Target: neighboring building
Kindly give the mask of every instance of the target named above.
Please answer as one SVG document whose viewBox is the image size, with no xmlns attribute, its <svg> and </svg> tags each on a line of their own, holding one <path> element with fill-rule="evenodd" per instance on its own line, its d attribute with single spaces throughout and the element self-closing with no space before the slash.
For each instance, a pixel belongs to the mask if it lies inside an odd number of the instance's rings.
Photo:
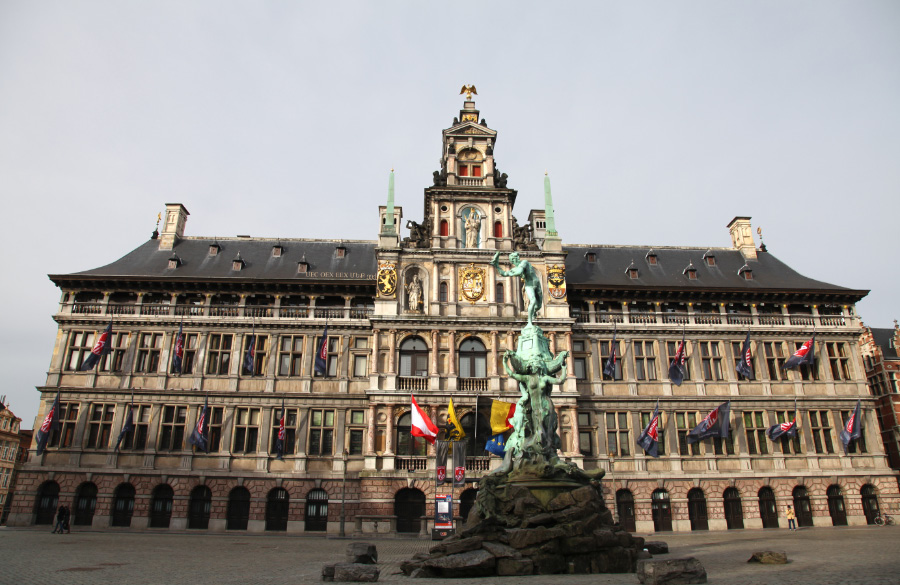
<svg viewBox="0 0 900 585">
<path fill-rule="evenodd" d="M 483 456 L 488 417 L 475 409 L 479 395 L 517 401 L 519 389 L 503 372 L 502 360 L 525 320 L 519 279 L 498 276 L 490 261 L 495 252 L 519 251 L 544 279 L 544 305 L 537 317 L 555 352 L 569 348 L 568 379 L 553 395 L 561 423 L 562 456 L 588 469 L 604 469 L 607 500 L 625 527 L 642 531 L 778 526 L 787 503 L 796 505 L 802 525 L 863 524 L 879 506 L 898 505 L 897 474 L 886 465 L 859 352 L 857 302 L 867 293 L 805 278 L 754 243 L 749 217 L 737 217 L 728 225 L 732 247 L 564 245 L 556 228 L 548 182 L 544 209 L 531 211 L 523 227 L 512 217 L 517 194 L 494 163 L 497 132 L 487 127 L 471 100 L 442 135 L 441 167 L 426 190 L 423 222 L 408 222 L 410 237 L 400 238 L 401 212 L 390 189 L 387 205 L 379 208 L 377 241 L 187 237 L 187 208 L 167 203 L 163 231 L 110 265 L 83 272 L 50 276 L 63 293 L 55 317 L 60 327 L 41 395 L 40 424 L 58 392 L 61 396 L 61 430 L 51 435 L 48 452 L 25 466 L 10 522 L 19 525 L 49 523 L 59 502 L 72 506 L 74 525 L 247 530 L 338 531 L 346 492 L 347 518 L 370 530 L 377 520 L 400 532 L 426 532 L 420 521 L 435 494 L 433 449 L 410 435 L 410 393 L 443 426 L 451 396 L 469 436 L 469 474 L 479 478 L 500 460 Z M 724 400 L 731 400 L 731 439 L 689 446 L 685 433 Z M 655 460 L 637 452 L 635 441 L 658 399 L 663 412 L 661 456 Z M 863 400 L 864 438 L 844 455 L 837 433 L 859 398 Z M 817 366 L 786 374 L 781 365 L 815 330 L 818 349 Z M 210 406 L 210 454 L 192 451 L 185 443 L 207 398 Z M 99 333 L 113 320 L 112 352 L 91 372 L 78 371 Z M 688 376 L 680 387 L 669 383 L 666 371 L 682 334 L 688 339 Z M 737 380 L 733 365 L 748 330 L 752 337 L 754 381 Z M 764 429 L 792 417 L 796 407 L 801 431 L 797 440 L 769 441 Z M 274 457 L 277 422 L 282 403 L 288 408 L 284 460 Z M 613 338 L 623 359 L 611 380 L 601 374 Z M 185 336 L 182 374 L 173 373 L 173 345 L 182 324 Z M 315 349 L 326 325 L 325 376 L 314 376 Z M 113 449 L 133 396 L 135 428 Z M 455 490 L 464 515 L 476 492 Z M 256 346 L 250 373 L 242 367 L 251 338 Z"/>
<path fill-rule="evenodd" d="M 21 421 L 9 408 L 4 408 L 0 413 L 0 524 L 4 523 L 9 512 L 15 485 L 18 459 L 20 455 L 20 427 Z M 1 402 L 5 402 L 5 396 Z"/>
<path fill-rule="evenodd" d="M 875 411 L 881 435 L 881 439 L 891 467 L 900 471 L 900 329 L 895 319 L 894 328 L 872 328 L 864 325 L 860 337 L 860 350 L 865 366 L 866 376 L 871 394 L 876 397 Z"/>
</svg>

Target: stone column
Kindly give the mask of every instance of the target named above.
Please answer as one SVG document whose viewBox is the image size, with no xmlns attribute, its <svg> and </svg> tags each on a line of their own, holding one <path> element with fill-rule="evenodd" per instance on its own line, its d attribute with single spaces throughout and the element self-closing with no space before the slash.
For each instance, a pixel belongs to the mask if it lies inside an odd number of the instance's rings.
<svg viewBox="0 0 900 585">
<path fill-rule="evenodd" d="M 375 456 L 375 429 L 377 412 L 376 411 L 376 404 L 370 404 L 368 410 L 367 432 L 366 436 L 365 455 L 368 456 Z"/>
<path fill-rule="evenodd" d="M 571 331 L 567 331 L 569 332 L 565 332 L 566 342 L 566 348 L 569 352 L 566 362 L 568 375 L 574 375 L 574 369 L 573 346 L 572 335 Z"/>
<path fill-rule="evenodd" d="M 389 333 L 389 364 L 388 373 L 392 375 L 397 375 L 396 362 L 396 335 L 397 331 L 395 329 L 391 329 L 388 333 Z"/>
<path fill-rule="evenodd" d="M 449 371 L 451 377 L 457 377 L 456 346 L 456 331 L 451 330 L 448 335 L 448 351 Z"/>
<path fill-rule="evenodd" d="M 431 335 L 432 352 L 431 353 L 431 369 L 433 377 L 439 374 L 438 368 L 439 336 L 439 330 L 432 330 Z"/>
<path fill-rule="evenodd" d="M 436 422 L 437 408 L 432 405 L 426 407 L 427 409 L 428 415 L 434 424 L 437 426 L 438 423 Z M 435 456 L 436 456 L 436 448 L 434 443 L 427 442 L 427 455 L 429 456 L 429 460 Z"/>
<path fill-rule="evenodd" d="M 378 375 L 378 365 L 380 334 L 380 330 L 374 330 L 372 336 L 372 357 L 370 367 L 370 375 Z"/>
<path fill-rule="evenodd" d="M 315 318 L 315 314 L 316 300 L 317 296 L 311 294 L 307 296 L 309 300 L 309 306 L 307 318 L 311 319 Z"/>
<path fill-rule="evenodd" d="M 580 431 L 578 421 L 578 414 L 577 407 L 574 406 L 570 408 L 570 415 L 572 418 L 572 422 L 571 426 L 572 430 L 572 435 L 570 448 L 570 452 L 580 454 L 580 439 L 579 435 Z"/>
<path fill-rule="evenodd" d="M 351 308 L 352 296 L 344 296 L 345 303 L 344 307 L 343 312 L 344 319 L 350 319 L 351 315 Z"/>
<path fill-rule="evenodd" d="M 498 331 L 490 331 L 491 339 L 491 353 L 490 351 L 491 366 L 489 372 L 490 376 L 498 376 Z"/>
<path fill-rule="evenodd" d="M 557 353 L 556 336 L 556 332 L 548 332 L 550 350 L 551 354 L 556 355 Z"/>
<path fill-rule="evenodd" d="M 389 406 L 387 414 L 386 434 L 385 439 L 385 448 L 384 455 L 394 455 L 394 417 L 393 406 Z"/>
</svg>

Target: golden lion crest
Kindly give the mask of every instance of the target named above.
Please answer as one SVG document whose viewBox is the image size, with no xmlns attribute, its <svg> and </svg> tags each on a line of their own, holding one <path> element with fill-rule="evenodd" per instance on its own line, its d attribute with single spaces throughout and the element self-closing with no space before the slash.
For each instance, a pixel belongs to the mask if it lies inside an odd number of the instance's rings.
<svg viewBox="0 0 900 585">
<path fill-rule="evenodd" d="M 396 290 L 397 279 L 396 268 L 396 264 L 389 262 L 380 262 L 376 278 L 376 284 L 379 295 L 388 297 L 393 296 Z"/>
<path fill-rule="evenodd" d="M 547 274 L 549 286 L 549 293 L 552 298 L 559 300 L 564 299 L 567 293 L 565 275 L 565 266 L 553 265 L 548 268 Z"/>
<path fill-rule="evenodd" d="M 484 296 L 486 271 L 484 268 L 476 267 L 473 263 L 468 266 L 459 268 L 459 273 L 460 293 L 459 300 L 466 300 L 473 304 Z"/>
</svg>

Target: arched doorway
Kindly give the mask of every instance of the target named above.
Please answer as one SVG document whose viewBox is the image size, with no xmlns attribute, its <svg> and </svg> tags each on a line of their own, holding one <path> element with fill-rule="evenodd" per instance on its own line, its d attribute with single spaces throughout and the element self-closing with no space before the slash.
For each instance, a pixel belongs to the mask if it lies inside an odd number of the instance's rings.
<svg viewBox="0 0 900 585">
<path fill-rule="evenodd" d="M 129 527 L 131 523 L 134 507 L 135 493 L 135 489 L 131 484 L 123 483 L 118 486 L 114 493 L 112 508 L 112 515 L 111 526 L 118 527 Z"/>
<path fill-rule="evenodd" d="M 397 533 L 418 533 L 421 528 L 421 517 L 425 515 L 425 496 L 423 492 L 417 489 L 411 488 L 403 488 L 395 494 L 394 513 L 397 517 Z"/>
<path fill-rule="evenodd" d="M 314 489 L 309 491 L 306 497 L 305 516 L 305 531 L 311 532 L 322 531 L 326 531 L 328 518 L 328 497 L 327 492 L 323 489 Z"/>
<path fill-rule="evenodd" d="M 631 491 L 627 489 L 621 489 L 616 492 L 616 504 L 619 524 L 626 530 L 630 532 L 636 532 L 636 523 L 634 497 Z"/>
<path fill-rule="evenodd" d="M 459 508 L 459 515 L 462 519 L 463 522 L 465 522 L 475 502 L 477 495 L 477 489 L 473 488 L 470 488 L 463 491 L 460 497 Z"/>
<path fill-rule="evenodd" d="M 709 530 L 706 498 L 701 488 L 693 488 L 688 493 L 689 518 L 691 523 L 691 530 Z"/>
<path fill-rule="evenodd" d="M 173 489 L 168 484 L 160 484 L 154 488 L 151 498 L 151 505 L 149 523 L 149 527 L 154 528 L 168 528 L 170 524 L 174 495 Z"/>
<path fill-rule="evenodd" d="M 867 484 L 862 486 L 860 492 L 862 500 L 862 507 L 866 518 L 867 524 L 875 524 L 875 517 L 879 515 L 880 509 L 875 488 L 872 484 Z"/>
<path fill-rule="evenodd" d="M 36 525 L 53 525 L 59 498 L 60 486 L 53 480 L 44 482 L 40 487 L 35 502 Z"/>
<path fill-rule="evenodd" d="M 664 489 L 657 489 L 652 494 L 652 514 L 655 532 L 672 531 L 672 517 L 669 493 Z"/>
<path fill-rule="evenodd" d="M 796 486 L 792 492 L 793 503 L 798 527 L 809 527 L 813 526 L 813 522 L 810 499 L 806 486 Z"/>
<path fill-rule="evenodd" d="M 78 526 L 91 526 L 95 510 L 98 490 L 97 486 L 91 482 L 84 482 L 77 488 L 75 496 L 72 523 Z"/>
<path fill-rule="evenodd" d="M 725 519 L 726 519 L 726 525 L 728 529 L 744 529 L 743 518 L 742 503 L 740 493 L 736 488 L 730 487 L 725 490 L 723 494 Z"/>
<path fill-rule="evenodd" d="M 847 525 L 847 521 L 846 512 L 842 490 L 839 485 L 833 484 L 827 488 L 826 492 L 827 496 L 829 512 L 834 526 L 843 526 Z"/>
<path fill-rule="evenodd" d="M 248 523 L 250 511 L 250 491 L 241 486 L 232 489 L 229 495 L 226 516 L 226 530 L 246 530 Z"/>
<path fill-rule="evenodd" d="M 286 531 L 287 527 L 289 510 L 289 493 L 283 488 L 273 488 L 269 493 L 267 497 L 266 512 L 266 531 Z"/>
<path fill-rule="evenodd" d="M 194 488 L 191 492 L 189 501 L 188 520 L 188 529 L 207 529 L 210 517 L 211 503 L 211 490 L 206 486 L 201 485 Z"/>
<path fill-rule="evenodd" d="M 760 515 L 762 522 L 763 528 L 778 528 L 778 517 L 775 494 L 770 487 L 766 486 L 759 490 L 758 494 Z"/>
</svg>

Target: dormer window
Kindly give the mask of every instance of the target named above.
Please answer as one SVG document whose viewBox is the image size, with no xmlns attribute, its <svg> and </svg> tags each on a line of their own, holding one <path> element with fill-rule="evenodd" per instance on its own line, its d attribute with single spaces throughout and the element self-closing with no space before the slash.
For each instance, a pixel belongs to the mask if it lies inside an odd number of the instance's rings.
<svg viewBox="0 0 900 585">
<path fill-rule="evenodd" d="M 704 254 L 703 259 L 709 267 L 716 266 L 716 258 L 712 253 L 710 249 Z"/>
<path fill-rule="evenodd" d="M 476 149 L 469 148 L 459 152 L 457 156 L 458 170 L 458 176 L 463 177 L 482 177 L 482 164 L 483 158 L 481 153 Z"/>
<path fill-rule="evenodd" d="M 281 257 L 283 253 L 284 249 L 280 244 L 278 244 L 272 247 L 272 256 L 275 257 Z"/>
<path fill-rule="evenodd" d="M 752 271 L 747 264 L 744 264 L 738 272 L 739 276 L 746 280 L 752 280 L 753 278 Z"/>
<path fill-rule="evenodd" d="M 173 255 L 169 258 L 168 263 L 168 269 L 173 270 L 179 267 L 182 262 L 178 256 L 174 252 Z"/>
<path fill-rule="evenodd" d="M 657 265 L 658 263 L 658 259 L 656 254 L 651 248 L 651 251 L 650 249 L 645 257 L 649 265 Z"/>
<path fill-rule="evenodd" d="M 240 271 L 245 267 L 245 263 L 242 258 L 239 251 L 237 255 L 233 260 L 232 269 L 234 271 Z"/>
<path fill-rule="evenodd" d="M 300 273 L 307 273 L 309 269 L 309 265 L 306 260 L 305 257 L 305 253 L 300 262 L 298 262 L 297 272 Z"/>
<path fill-rule="evenodd" d="M 688 266 L 684 269 L 683 274 L 691 280 L 697 280 L 697 270 L 693 265 L 691 260 Z"/>
<path fill-rule="evenodd" d="M 626 273 L 629 278 L 634 279 L 639 278 L 639 269 L 635 266 L 633 260 L 631 264 L 626 270 Z"/>
<path fill-rule="evenodd" d="M 219 247 L 218 243 L 214 243 L 209 246 L 209 255 L 212 256 L 217 256 L 221 248 Z"/>
<path fill-rule="evenodd" d="M 592 252 L 588 252 L 585 254 L 585 258 L 588 263 L 595 263 L 596 261 L 596 253 Z"/>
<path fill-rule="evenodd" d="M 344 258 L 347 250 L 342 244 L 335 248 L 335 258 Z"/>
</svg>

